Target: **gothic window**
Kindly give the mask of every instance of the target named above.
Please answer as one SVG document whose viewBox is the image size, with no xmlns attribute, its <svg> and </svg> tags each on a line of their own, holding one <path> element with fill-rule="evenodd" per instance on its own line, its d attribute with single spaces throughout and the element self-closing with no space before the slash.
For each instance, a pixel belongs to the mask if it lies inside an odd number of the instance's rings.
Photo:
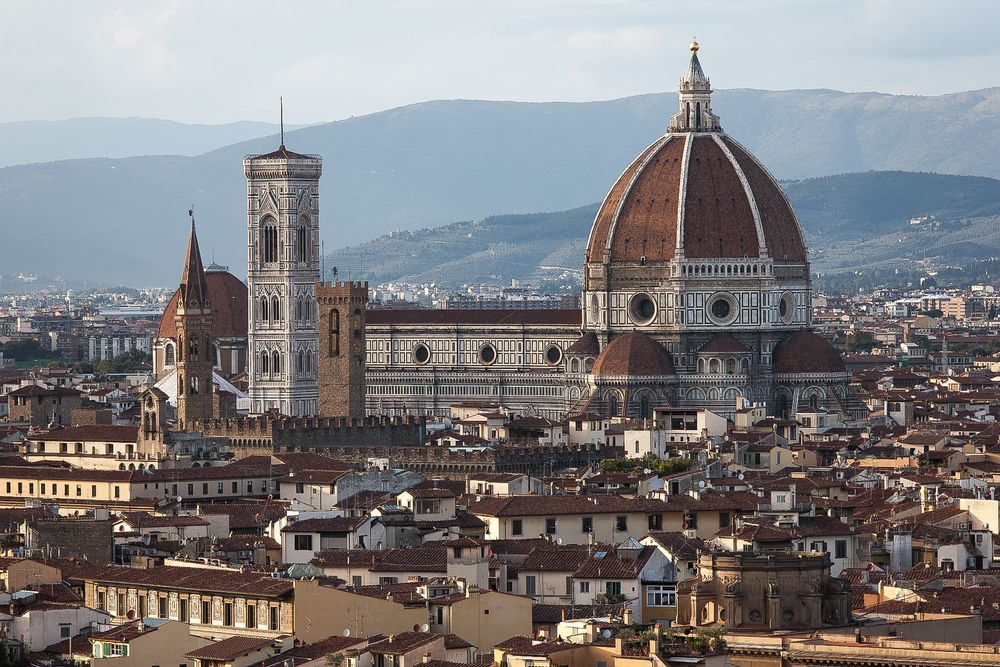
<svg viewBox="0 0 1000 667">
<path fill-rule="evenodd" d="M 334 309 L 330 311 L 328 327 L 328 356 L 339 356 L 340 352 L 339 340 L 340 332 L 340 316 L 338 310 Z"/>
<path fill-rule="evenodd" d="M 153 433 L 157 433 L 157 416 L 156 412 L 149 413 L 150 421 L 150 425 L 149 430 Z"/>
<path fill-rule="evenodd" d="M 266 218 L 261 230 L 261 260 L 265 263 L 273 263 L 278 261 L 278 233 L 273 218 Z"/>
<path fill-rule="evenodd" d="M 296 300 L 296 321 L 302 321 L 304 317 L 303 314 L 303 300 L 300 295 Z"/>
<path fill-rule="evenodd" d="M 274 351 L 272 355 L 272 374 L 280 374 L 281 370 L 280 355 L 278 351 Z"/>
<path fill-rule="evenodd" d="M 702 125 L 701 116 L 701 106 L 700 102 L 696 102 L 696 111 L 695 124 L 697 129 L 701 131 L 701 123 Z"/>
<path fill-rule="evenodd" d="M 199 349 L 198 342 L 196 338 L 191 338 L 189 345 L 189 360 L 194 362 L 198 361 L 198 357 Z"/>
<path fill-rule="evenodd" d="M 271 316 L 274 321 L 279 321 L 282 319 L 281 312 L 279 297 L 273 296 L 271 303 Z"/>
<path fill-rule="evenodd" d="M 308 262 L 309 258 L 308 253 L 308 234 L 306 224 L 304 221 L 297 230 L 297 258 L 300 263 Z"/>
<path fill-rule="evenodd" d="M 616 392 L 612 392 L 607 395 L 608 411 L 608 416 L 610 417 L 619 415 L 620 409 L 619 398 Z"/>
<path fill-rule="evenodd" d="M 184 395 L 184 376 L 179 374 L 177 378 L 177 383 L 178 395 L 180 396 Z"/>
<path fill-rule="evenodd" d="M 190 393 L 193 395 L 197 395 L 199 392 L 199 379 L 196 375 L 190 378 Z"/>
<path fill-rule="evenodd" d="M 164 352 L 164 365 L 171 366 L 175 364 L 175 357 L 174 346 L 169 343 L 165 345 Z"/>
<path fill-rule="evenodd" d="M 177 349 L 177 362 L 183 361 L 184 355 L 184 342 L 182 337 L 178 334 Z"/>
<path fill-rule="evenodd" d="M 269 373 L 269 352 L 265 351 L 261 353 L 261 362 L 260 373 L 263 375 Z"/>
<path fill-rule="evenodd" d="M 267 322 L 269 318 L 268 311 L 268 300 L 266 297 L 262 297 L 260 301 L 260 318 L 262 322 Z"/>
<path fill-rule="evenodd" d="M 311 351 L 307 351 L 305 361 L 305 370 L 308 374 L 312 372 L 313 362 Z"/>
<path fill-rule="evenodd" d="M 818 409 L 819 405 L 819 396 L 815 393 L 809 396 L 809 402 L 810 408 L 814 410 Z"/>
<path fill-rule="evenodd" d="M 221 368 L 221 356 L 220 349 L 218 345 L 212 345 L 213 359 L 213 366 L 216 368 Z"/>
<path fill-rule="evenodd" d="M 304 353 L 300 350 L 297 355 L 296 362 L 296 372 L 301 374 L 304 370 Z"/>
<path fill-rule="evenodd" d="M 651 417 L 651 412 L 650 399 L 648 395 L 644 394 L 639 400 L 639 418 L 646 419 Z"/>
</svg>

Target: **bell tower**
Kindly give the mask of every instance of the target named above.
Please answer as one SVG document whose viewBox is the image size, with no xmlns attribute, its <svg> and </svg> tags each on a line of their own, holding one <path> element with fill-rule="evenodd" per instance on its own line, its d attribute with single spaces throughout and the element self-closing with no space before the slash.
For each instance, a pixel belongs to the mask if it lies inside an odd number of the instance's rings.
<svg viewBox="0 0 1000 667">
<path fill-rule="evenodd" d="M 319 280 L 319 180 L 323 169 L 320 156 L 299 154 L 286 149 L 283 141 L 277 150 L 266 154 L 248 156 L 243 162 L 247 181 L 248 269 L 248 365 L 250 410 L 258 413 L 273 409 L 290 416 L 311 416 L 317 413 L 318 390 L 316 362 L 318 342 L 315 286 Z"/>
<path fill-rule="evenodd" d="M 191 421 L 211 419 L 212 415 L 212 389 L 213 371 L 211 334 L 213 318 L 207 285 L 195 228 L 194 216 L 192 210 L 190 232 L 175 318 L 177 337 L 176 368 L 177 386 L 177 426 L 184 430 Z"/>
</svg>

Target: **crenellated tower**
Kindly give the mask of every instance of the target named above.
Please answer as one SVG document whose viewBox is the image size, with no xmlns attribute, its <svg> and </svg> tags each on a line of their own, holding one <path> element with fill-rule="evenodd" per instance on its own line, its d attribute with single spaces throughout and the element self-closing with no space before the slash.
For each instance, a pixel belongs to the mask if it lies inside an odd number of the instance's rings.
<svg viewBox="0 0 1000 667">
<path fill-rule="evenodd" d="M 369 296 L 367 282 L 357 281 L 353 282 L 324 282 L 317 285 L 317 300 L 319 308 L 319 338 L 324 343 L 320 346 L 318 358 L 319 378 L 319 415 L 326 417 L 344 417 L 359 418 L 365 416 L 365 396 L 366 344 L 365 339 L 366 309 Z"/>
<path fill-rule="evenodd" d="M 319 156 L 301 154 L 286 150 L 283 141 L 277 150 L 266 154 L 249 156 L 243 161 L 247 184 L 248 264 L 248 366 L 250 410 L 259 413 L 271 409 L 293 416 L 316 415 L 318 396 L 317 371 L 317 321 L 315 288 L 319 278 L 319 181 L 322 171 L 322 160 Z"/>
<path fill-rule="evenodd" d="M 192 216 L 188 245 L 179 291 L 179 297 L 175 317 L 177 337 L 176 365 L 177 383 L 177 426 L 183 430 L 190 421 L 212 418 L 212 388 L 213 382 L 212 333 L 213 317 L 209 294 L 196 233 L 194 217 Z"/>
</svg>

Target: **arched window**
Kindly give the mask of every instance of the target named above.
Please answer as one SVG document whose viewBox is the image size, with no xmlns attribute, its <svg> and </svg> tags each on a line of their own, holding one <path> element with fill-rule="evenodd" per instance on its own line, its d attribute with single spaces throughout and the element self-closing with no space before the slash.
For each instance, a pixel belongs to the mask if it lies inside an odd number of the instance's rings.
<svg viewBox="0 0 1000 667">
<path fill-rule="evenodd" d="M 262 322 L 267 322 L 269 319 L 269 312 L 268 301 L 267 297 L 262 297 L 260 301 L 260 318 Z"/>
<path fill-rule="evenodd" d="M 190 378 L 190 393 L 193 395 L 197 395 L 199 392 L 199 379 L 196 375 Z"/>
<path fill-rule="evenodd" d="M 213 366 L 217 368 L 221 368 L 221 354 L 219 346 L 212 344 L 213 358 Z"/>
<path fill-rule="evenodd" d="M 260 367 L 260 371 L 261 375 L 269 373 L 269 352 L 265 351 L 261 353 Z"/>
<path fill-rule="evenodd" d="M 709 372 L 714 374 L 720 372 L 720 361 L 714 358 L 709 361 Z"/>
<path fill-rule="evenodd" d="M 726 361 L 727 373 L 732 374 L 736 373 L 736 363 L 735 359 L 730 359 Z"/>
<path fill-rule="evenodd" d="M 334 309 L 330 311 L 328 326 L 328 356 L 339 356 L 340 352 L 339 338 L 340 334 L 340 316 L 338 310 Z"/>
<path fill-rule="evenodd" d="M 261 231 L 261 260 L 265 263 L 273 263 L 278 261 L 278 233 L 273 218 L 267 218 L 264 222 Z"/>
<path fill-rule="evenodd" d="M 304 221 L 297 230 L 297 258 L 300 263 L 304 263 L 309 261 L 308 250 L 308 234 L 306 224 Z"/>
<path fill-rule="evenodd" d="M 282 315 L 280 305 L 280 301 L 278 296 L 273 296 L 271 303 L 271 316 L 274 321 L 279 321 L 282 319 Z"/>
<path fill-rule="evenodd" d="M 304 371 L 304 353 L 300 350 L 297 355 L 296 360 L 296 372 L 301 373 Z"/>
<path fill-rule="evenodd" d="M 651 417 L 651 412 L 650 399 L 647 394 L 643 394 L 639 400 L 639 418 L 646 419 Z"/>
<path fill-rule="evenodd" d="M 274 351 L 272 354 L 272 374 L 280 374 L 281 370 L 280 355 L 278 351 Z"/>
<path fill-rule="evenodd" d="M 184 342 L 182 336 L 178 335 L 177 346 L 177 362 L 183 361 L 184 355 Z"/>
<path fill-rule="evenodd" d="M 619 399 L 617 393 L 612 392 L 607 396 L 608 410 L 608 417 L 618 416 L 620 409 Z"/>
<path fill-rule="evenodd" d="M 701 130 L 701 126 L 702 122 L 701 117 L 701 106 L 700 102 L 696 102 L 696 119 L 695 124 L 697 130 Z"/>
<path fill-rule="evenodd" d="M 171 366 L 175 364 L 175 352 L 174 347 L 171 343 L 167 343 L 164 348 L 164 365 Z"/>
<path fill-rule="evenodd" d="M 818 394 L 814 394 L 810 395 L 809 400 L 809 404 L 811 409 L 816 410 L 819 408 L 819 398 Z"/>
<path fill-rule="evenodd" d="M 191 338 L 189 345 L 189 360 L 194 362 L 198 361 L 199 348 L 197 338 Z"/>
<path fill-rule="evenodd" d="M 178 395 L 180 396 L 184 395 L 185 391 L 184 379 L 183 375 L 178 374 L 177 379 L 177 385 Z"/>
<path fill-rule="evenodd" d="M 311 350 L 306 352 L 305 365 L 305 370 L 307 373 L 311 373 L 313 368 L 313 360 Z"/>
<path fill-rule="evenodd" d="M 296 320 L 301 322 L 304 318 L 303 309 L 303 300 L 300 295 L 296 300 Z"/>
</svg>

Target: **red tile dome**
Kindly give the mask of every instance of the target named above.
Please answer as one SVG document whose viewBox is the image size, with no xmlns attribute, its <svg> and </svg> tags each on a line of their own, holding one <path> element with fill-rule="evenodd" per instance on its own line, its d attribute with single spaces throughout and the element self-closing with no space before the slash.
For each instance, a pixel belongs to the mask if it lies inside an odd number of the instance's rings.
<svg viewBox="0 0 1000 667">
<path fill-rule="evenodd" d="M 762 247 L 768 256 L 778 262 L 802 263 L 806 261 L 805 243 L 794 213 L 778 183 L 744 147 L 724 133 L 669 133 L 658 139 L 637 157 L 612 187 L 597 215 L 590 235 L 586 257 L 587 262 L 636 262 L 644 258 L 648 262 L 667 261 L 675 258 L 681 248 L 686 259 L 727 259 L 760 257 Z"/>
<path fill-rule="evenodd" d="M 846 366 L 839 352 L 824 338 L 808 330 L 798 330 L 779 344 L 772 353 L 773 372 L 777 374 L 789 374 L 842 373 L 846 372 Z"/>
<path fill-rule="evenodd" d="M 619 336 L 611 341 L 596 359 L 592 372 L 597 377 L 644 376 L 659 376 L 675 374 L 675 369 L 669 353 L 664 346 L 644 334 L 633 331 Z"/>
<path fill-rule="evenodd" d="M 212 337 L 216 339 L 229 337 L 246 338 L 248 334 L 248 287 L 232 273 L 210 265 L 204 272 L 213 317 L 212 330 Z M 173 294 L 166 307 L 158 327 L 157 338 L 176 338 L 175 317 L 180 291 Z"/>
</svg>

